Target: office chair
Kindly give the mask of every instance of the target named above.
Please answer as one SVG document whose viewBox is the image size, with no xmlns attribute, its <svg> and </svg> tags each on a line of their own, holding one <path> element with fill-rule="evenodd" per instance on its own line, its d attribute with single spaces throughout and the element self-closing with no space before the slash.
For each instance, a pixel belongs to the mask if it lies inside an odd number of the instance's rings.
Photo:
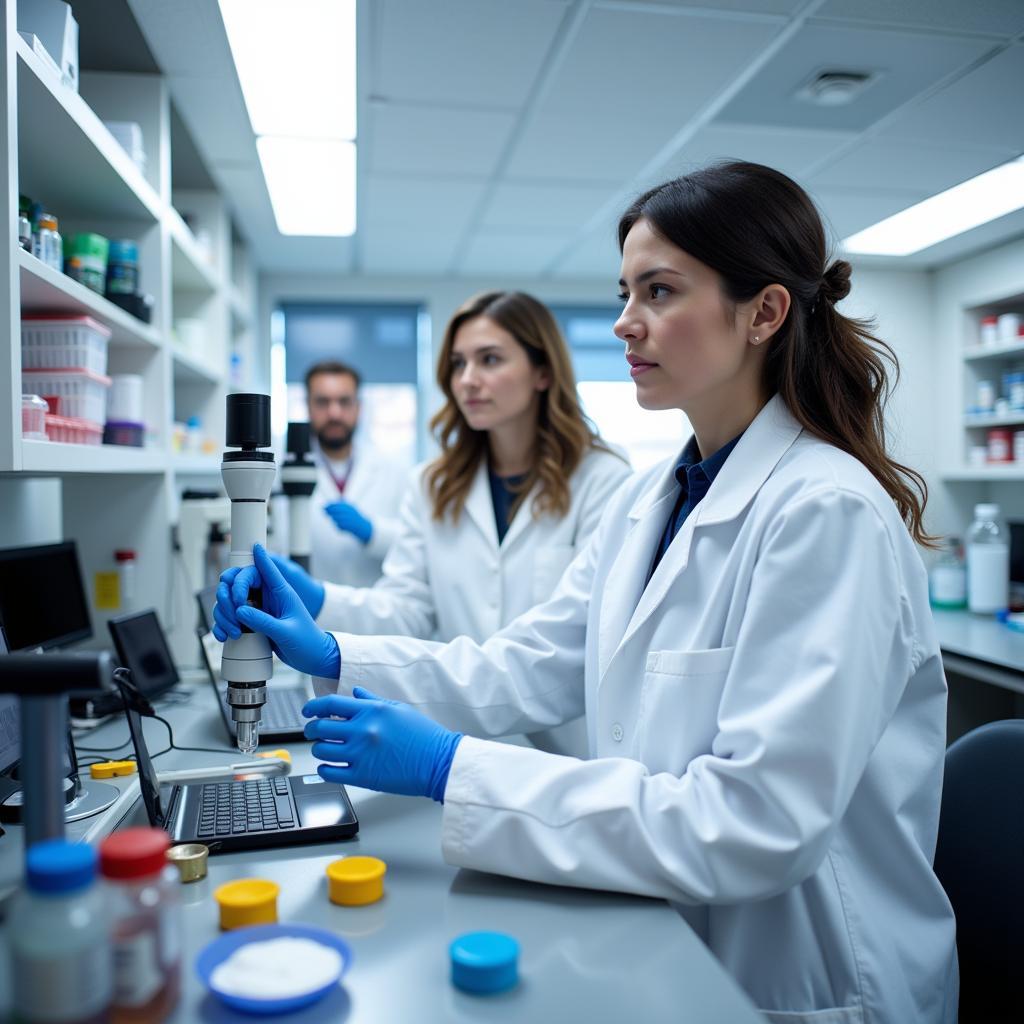
<svg viewBox="0 0 1024 1024">
<path fill-rule="evenodd" d="M 947 751 L 935 864 L 935 870 L 953 906 L 957 923 L 957 945 L 961 981 L 960 1024 L 1024 1020 L 1024 984 L 1020 981 L 1024 955 L 1024 719 L 995 721 L 976 729 L 954 742 Z"/>
</svg>

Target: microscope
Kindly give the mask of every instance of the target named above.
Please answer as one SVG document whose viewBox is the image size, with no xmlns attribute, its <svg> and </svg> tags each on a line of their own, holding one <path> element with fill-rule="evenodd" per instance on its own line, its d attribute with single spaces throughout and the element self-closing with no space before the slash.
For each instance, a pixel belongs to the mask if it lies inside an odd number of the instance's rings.
<svg viewBox="0 0 1024 1024">
<path fill-rule="evenodd" d="M 308 572 L 310 568 L 311 543 L 310 534 L 310 499 L 317 486 L 317 467 L 310 457 L 310 424 L 306 422 L 290 422 L 287 427 L 286 454 L 281 470 L 282 489 L 288 499 L 289 543 L 289 556 Z"/>
<path fill-rule="evenodd" d="M 227 395 L 226 418 L 226 447 L 241 450 L 224 452 L 221 470 L 224 487 L 231 503 L 229 567 L 243 567 L 253 564 L 254 543 L 267 544 L 267 503 L 277 471 L 271 445 L 270 399 L 268 395 L 238 393 Z M 241 752 L 251 754 L 257 749 L 261 710 L 266 701 L 266 683 L 273 675 L 272 654 L 269 641 L 265 636 L 242 627 L 241 638 L 227 640 L 223 649 L 221 673 L 227 684 L 227 700 L 235 726 L 237 747 Z M 254 604 L 259 598 L 259 591 L 253 590 L 250 599 Z"/>
</svg>

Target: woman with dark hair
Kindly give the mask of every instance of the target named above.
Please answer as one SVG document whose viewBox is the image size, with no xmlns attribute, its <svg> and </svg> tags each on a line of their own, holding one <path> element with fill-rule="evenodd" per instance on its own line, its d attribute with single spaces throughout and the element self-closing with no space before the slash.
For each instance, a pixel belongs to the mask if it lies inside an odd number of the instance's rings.
<svg viewBox="0 0 1024 1024">
<path fill-rule="evenodd" d="M 882 1024 L 956 1021 L 957 987 L 954 915 L 932 868 L 943 767 L 946 687 L 916 540 L 925 544 L 923 481 L 887 453 L 884 429 L 888 348 L 835 306 L 849 291 L 850 265 L 828 261 L 822 223 L 808 195 L 789 178 L 764 166 L 731 162 L 676 179 L 641 196 L 620 219 L 622 314 L 616 325 L 643 408 L 683 408 L 695 429 L 677 460 L 628 481 L 610 503 L 588 547 L 573 562 L 551 598 L 487 641 L 395 646 L 345 634 L 321 635 L 262 553 L 257 570 L 274 595 L 269 614 L 239 607 L 238 619 L 270 635 L 287 659 L 329 670 L 307 712 L 321 775 L 330 780 L 443 800 L 442 850 L 451 863 L 551 883 L 618 890 L 670 899 L 770 1019 L 789 1024 Z M 591 760 L 581 761 L 461 735 L 552 724 L 586 709 Z"/>
<path fill-rule="evenodd" d="M 369 588 L 316 581 L 294 562 L 272 556 L 321 628 L 371 635 L 390 634 L 448 641 L 463 635 L 482 642 L 531 607 L 547 599 L 565 568 L 595 529 L 605 505 L 631 472 L 627 460 L 609 450 L 595 433 L 580 406 L 570 354 L 554 316 L 542 302 L 520 291 L 494 291 L 472 297 L 455 312 L 445 331 L 437 362 L 437 384 L 447 400 L 430 422 L 441 449 L 439 457 L 417 470 L 402 502 L 397 535 L 386 556 L 379 581 Z M 532 731 L 528 738 L 539 748 L 583 757 L 587 751 L 585 724 L 580 716 L 553 729 Z M 215 612 L 220 639 L 238 626 L 228 616 Z"/>
</svg>

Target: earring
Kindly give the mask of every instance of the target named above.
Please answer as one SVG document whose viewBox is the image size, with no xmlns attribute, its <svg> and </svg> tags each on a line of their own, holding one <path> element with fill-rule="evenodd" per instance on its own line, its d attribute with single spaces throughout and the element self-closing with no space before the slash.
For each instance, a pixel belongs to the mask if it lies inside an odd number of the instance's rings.
<svg viewBox="0 0 1024 1024">
<path fill-rule="evenodd" d="M 755 344 L 759 344 L 760 342 L 759 336 L 754 335 L 753 339 L 753 343 Z"/>
</svg>

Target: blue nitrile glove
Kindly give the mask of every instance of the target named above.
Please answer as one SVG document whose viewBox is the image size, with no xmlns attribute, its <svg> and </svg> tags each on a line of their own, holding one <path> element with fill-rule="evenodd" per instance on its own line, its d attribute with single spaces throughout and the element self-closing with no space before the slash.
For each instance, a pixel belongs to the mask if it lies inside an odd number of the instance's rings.
<svg viewBox="0 0 1024 1024">
<path fill-rule="evenodd" d="M 215 621 L 214 634 L 219 640 L 234 639 L 241 635 L 239 624 L 267 636 L 273 649 L 283 661 L 300 672 L 337 679 L 340 673 L 340 654 L 336 639 L 316 626 L 306 607 L 262 545 L 256 544 L 253 549 L 255 565 L 227 570 L 221 577 L 214 614 Z M 260 588 L 262 593 L 262 610 L 247 605 L 250 589 Z"/>
<path fill-rule="evenodd" d="M 318 774 L 328 781 L 402 795 L 427 796 L 442 803 L 451 765 L 462 734 L 448 730 L 404 703 L 379 697 L 357 685 L 352 697 L 333 695 L 313 699 L 304 706 L 302 715 L 316 719 L 305 725 L 305 736 L 313 741 L 313 757 L 336 764 L 318 766 Z"/>
<path fill-rule="evenodd" d="M 309 613 L 311 618 L 315 620 L 319 614 L 323 606 L 325 595 L 325 589 L 323 583 L 313 577 L 297 563 L 290 559 L 271 553 L 271 559 L 278 568 L 284 578 L 296 592 Z"/>
<path fill-rule="evenodd" d="M 337 501 L 324 506 L 324 511 L 331 517 L 338 529 L 351 533 L 365 545 L 370 541 L 373 531 L 373 524 L 354 505 L 345 501 Z"/>
</svg>

